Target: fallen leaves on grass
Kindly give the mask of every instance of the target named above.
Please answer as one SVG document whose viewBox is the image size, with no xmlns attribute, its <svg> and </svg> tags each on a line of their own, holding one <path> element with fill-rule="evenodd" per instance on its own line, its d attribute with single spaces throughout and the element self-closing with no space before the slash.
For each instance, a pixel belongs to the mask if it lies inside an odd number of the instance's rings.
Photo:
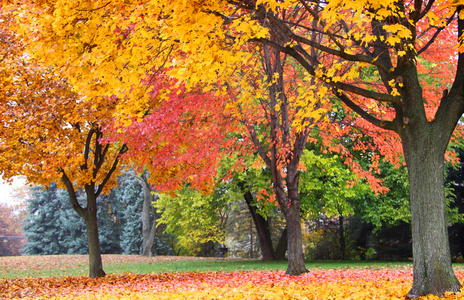
<svg viewBox="0 0 464 300">
<path fill-rule="evenodd" d="M 0 281 L 0 296 L 9 299 L 168 299 L 346 299 L 404 299 L 412 283 L 412 272 L 410 267 L 404 268 L 381 268 L 313 270 L 306 274 L 299 276 L 288 276 L 279 271 L 241 272 L 225 273 L 221 272 L 148 274 L 142 275 L 129 274 L 109 275 L 103 278 L 92 279 L 84 276 L 66 277 L 32 278 L 20 278 Z M 449 299 L 464 299 L 464 294 L 449 295 Z M 457 270 L 457 275 L 460 280 L 464 279 L 464 271 Z M 437 299 L 430 296 L 422 299 Z"/>
<path fill-rule="evenodd" d="M 16 275 L 12 277 L 38 277 L 44 274 L 44 271 L 48 270 L 52 271 L 59 270 L 67 274 L 69 270 L 73 270 L 72 275 L 88 275 L 88 255 L 45 255 L 43 256 L 24 256 L 0 257 L 0 278 L 12 278 L 11 273 Z M 167 263 L 178 260 L 186 261 L 189 260 L 218 260 L 218 258 L 181 257 L 173 256 L 162 256 L 146 257 L 135 255 L 102 255 L 103 264 L 105 268 L 112 266 L 131 264 L 158 264 Z M 59 274 L 54 274 L 58 276 Z"/>
</svg>

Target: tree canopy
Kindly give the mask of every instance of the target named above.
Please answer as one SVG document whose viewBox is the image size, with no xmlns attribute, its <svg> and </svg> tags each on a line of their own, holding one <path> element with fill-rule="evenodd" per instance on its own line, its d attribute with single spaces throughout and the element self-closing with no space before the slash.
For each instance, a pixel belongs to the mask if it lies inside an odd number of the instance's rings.
<svg viewBox="0 0 464 300">
<path fill-rule="evenodd" d="M 285 211 L 285 204 L 299 214 L 298 183 L 298 162 L 308 134 L 305 125 L 318 118 L 317 110 L 324 107 L 331 117 L 342 107 L 352 109 L 356 116 L 329 128 L 331 132 L 353 128 L 358 129 L 358 136 L 369 135 L 378 151 L 372 157 L 374 167 L 381 157 L 394 164 L 402 163 L 402 154 L 409 173 L 414 257 L 414 284 L 408 296 L 414 298 L 431 293 L 438 295 L 459 290 L 460 284 L 452 272 L 446 229 L 446 205 L 443 174 L 447 147 L 464 111 L 464 18 L 463 1 L 422 1 L 371 0 L 343 1 L 263 0 L 190 2 L 49 0 L 24 2 L 14 14 L 19 18 L 5 17 L 6 23 L 16 22 L 14 33 L 3 25 L 5 40 L 13 36 L 28 45 L 25 53 L 20 43 L 1 55 L 17 63 L 1 65 L 6 73 L 3 111 L 8 117 L 2 126 L 7 143 L 1 144 L 7 156 L 0 164 L 7 176 L 26 171 L 32 178 L 37 170 L 10 155 L 26 154 L 40 163 L 41 169 L 65 170 L 68 163 L 74 181 L 87 180 L 107 183 L 106 175 L 96 176 L 94 170 L 107 167 L 86 161 L 91 155 L 96 162 L 102 127 L 113 122 L 116 132 L 144 119 L 148 112 L 167 103 L 185 90 L 202 96 L 227 97 L 228 103 L 200 116 L 213 118 L 223 108 L 238 120 L 254 110 L 260 99 L 271 100 L 264 113 L 257 113 L 245 124 L 260 155 L 272 170 L 274 190 Z M 70 158 L 65 155 L 73 153 L 74 137 L 51 142 L 44 133 L 61 132 L 83 133 L 85 127 L 97 145 L 93 152 L 80 149 Z M 281 123 L 279 129 L 272 128 L 265 149 L 255 133 L 262 118 Z M 26 133 L 28 116 L 32 109 L 44 126 Z M 122 144 L 115 142 L 102 147 L 111 158 L 126 151 Z M 329 149 L 343 154 L 347 164 L 356 165 L 342 147 L 333 144 L 334 139 L 326 138 Z M 40 141 L 53 155 L 36 160 L 34 149 Z M 158 89 L 154 83 L 162 73 L 177 80 Z M 54 105 L 65 105 L 64 114 L 57 117 L 48 107 L 47 100 Z M 175 159 L 187 153 L 188 139 L 183 139 Z M 287 60 L 294 77 L 280 69 L 283 61 Z M 64 121 L 57 131 L 50 122 L 51 118 Z M 154 137 L 154 148 L 167 146 Z M 293 108 L 296 118 L 289 123 L 288 114 Z M 200 169 L 208 164 L 204 156 L 199 161 Z M 176 120 L 188 125 L 187 114 Z M 51 172 L 41 172 L 42 177 L 58 175 Z M 361 152 L 367 145 L 360 142 L 356 145 Z M 197 127 L 204 134 L 209 125 Z M 284 102 L 296 105 L 284 109 Z M 109 122 L 97 126 L 95 120 Z M 57 149 L 67 149 L 63 157 Z M 22 71 L 24 59 L 29 67 Z M 264 64 L 264 78 L 260 68 Z M 84 152 L 84 161 L 78 158 Z M 24 93 L 34 96 L 25 98 Z"/>
</svg>

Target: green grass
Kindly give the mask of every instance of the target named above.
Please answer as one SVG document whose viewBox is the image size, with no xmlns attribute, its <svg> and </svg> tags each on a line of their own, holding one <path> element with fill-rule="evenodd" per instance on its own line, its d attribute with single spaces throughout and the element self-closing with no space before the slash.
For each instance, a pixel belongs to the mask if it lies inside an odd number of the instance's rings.
<svg viewBox="0 0 464 300">
<path fill-rule="evenodd" d="M 287 266 L 287 261 L 282 261 L 264 262 L 259 260 L 243 259 L 225 259 L 181 257 L 153 257 L 149 258 L 132 255 L 103 255 L 103 265 L 104 269 L 107 274 L 129 273 L 139 274 L 181 272 L 196 272 L 219 271 L 228 272 L 237 271 L 286 270 Z M 0 257 L 0 278 L 35 277 L 66 276 L 88 275 L 88 257 L 85 255 L 57 255 L 54 256 Z M 324 269 L 347 268 L 372 268 L 404 266 L 410 266 L 411 262 L 389 262 L 367 261 L 308 261 L 305 266 L 310 270 L 315 268 Z"/>
<path fill-rule="evenodd" d="M 109 273 L 122 273 L 126 272 L 142 274 L 146 273 L 195 272 L 220 271 L 226 272 L 239 271 L 279 270 L 284 272 L 287 268 L 287 261 L 279 261 L 265 262 L 258 260 L 242 260 L 188 261 L 178 260 L 167 263 L 141 264 L 125 264 L 108 266 L 105 270 Z M 306 268 L 311 269 L 317 268 L 322 269 L 349 268 L 354 268 L 369 267 L 374 268 L 412 265 L 408 262 L 401 262 L 349 261 L 311 261 L 306 263 Z"/>
<path fill-rule="evenodd" d="M 153 273 L 188 272 L 196 272 L 219 271 L 230 272 L 234 271 L 257 270 L 285 270 L 288 263 L 283 261 L 273 262 L 264 262 L 257 260 L 200 260 L 198 261 L 192 260 L 187 261 L 181 260 L 164 263 L 142 264 L 134 264 L 114 265 L 107 268 L 110 273 L 124 272 L 141 273 L 148 273 L 155 272 Z"/>
</svg>

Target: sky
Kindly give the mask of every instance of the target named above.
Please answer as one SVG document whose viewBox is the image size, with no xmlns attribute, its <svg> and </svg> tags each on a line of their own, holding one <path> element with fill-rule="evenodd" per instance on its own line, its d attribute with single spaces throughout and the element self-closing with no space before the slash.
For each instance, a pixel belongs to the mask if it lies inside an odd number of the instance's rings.
<svg viewBox="0 0 464 300">
<path fill-rule="evenodd" d="M 0 203 L 6 203 L 10 205 L 18 204 L 21 200 L 22 199 L 15 199 L 13 195 L 15 188 L 20 187 L 24 187 L 25 185 L 25 180 L 19 177 L 15 177 L 17 178 L 14 178 L 12 184 L 10 185 L 0 178 Z"/>
</svg>

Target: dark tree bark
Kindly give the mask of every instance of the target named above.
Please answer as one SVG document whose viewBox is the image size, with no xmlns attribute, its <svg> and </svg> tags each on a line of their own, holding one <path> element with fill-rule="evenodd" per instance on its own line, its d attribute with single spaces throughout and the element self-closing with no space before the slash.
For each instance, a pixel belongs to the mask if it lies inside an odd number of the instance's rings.
<svg viewBox="0 0 464 300">
<path fill-rule="evenodd" d="M 414 264 L 414 273 L 413 286 L 408 295 L 411 299 L 428 294 L 442 295 L 446 292 L 458 292 L 461 286 L 452 269 L 447 226 L 448 228 L 444 182 L 444 155 L 448 141 L 440 136 L 450 136 L 452 132 L 437 124 L 421 121 L 415 116 L 418 124 L 411 124 L 408 129 L 401 131 L 404 151 L 408 169 L 410 188 L 412 228 L 412 240 Z"/>
<path fill-rule="evenodd" d="M 345 260 L 346 247 L 346 243 L 344 225 L 344 218 L 341 214 L 339 217 L 339 234 L 340 252 L 340 258 L 341 260 Z"/>
<path fill-rule="evenodd" d="M 105 175 L 100 184 L 96 187 L 95 183 L 98 173 L 107 159 L 108 161 L 107 153 L 108 154 L 109 145 L 103 145 L 99 142 L 103 135 L 100 127 L 95 126 L 88 132 L 84 150 L 84 162 L 80 167 L 82 171 L 88 170 L 88 166 L 87 162 L 90 158 L 90 152 L 93 152 L 93 165 L 94 167 L 92 171 L 93 180 L 86 184 L 84 189 L 86 194 L 87 203 L 86 207 L 82 207 L 77 198 L 75 185 L 68 176 L 65 170 L 61 169 L 61 179 L 65 185 L 69 196 L 69 200 L 72 207 L 85 221 L 87 233 L 89 252 L 89 277 L 93 278 L 102 277 L 106 275 L 103 269 L 100 244 L 99 240 L 97 210 L 98 212 L 97 201 L 98 197 L 107 183 L 113 175 L 119 162 L 119 156 L 127 151 L 127 147 L 124 145 L 120 148 L 119 153 L 114 157 L 112 162 L 109 161 L 111 167 Z M 91 147 L 92 142 L 94 142 L 94 148 Z"/>
<path fill-rule="evenodd" d="M 262 255 L 262 261 L 272 261 L 277 259 L 275 255 L 272 243 L 271 235 L 270 230 L 269 223 L 263 216 L 258 213 L 256 206 L 252 204 L 253 200 L 253 196 L 252 196 L 251 192 L 247 191 L 244 195 L 245 200 L 254 222 L 257 233 Z"/>
<path fill-rule="evenodd" d="M 141 177 L 136 177 L 137 180 L 141 185 L 143 189 L 144 199 L 143 198 L 142 223 L 142 236 L 143 240 L 142 245 L 142 256 L 153 256 L 153 251 L 152 251 L 156 234 L 156 230 L 157 218 L 156 214 L 154 210 L 153 203 L 155 199 L 151 186 L 148 182 L 147 174 L 145 173 L 140 176 Z M 153 221 L 150 220 L 153 218 Z"/>
<path fill-rule="evenodd" d="M 88 202 L 86 211 L 87 215 L 85 219 L 87 233 L 89 253 L 89 277 L 93 278 L 102 277 L 106 275 L 103 268 L 100 245 L 99 239 L 97 213 L 97 205 L 96 198 L 93 191 L 93 187 L 89 185 L 89 188 L 86 187 L 87 200 Z"/>
<path fill-rule="evenodd" d="M 284 213 L 287 223 L 287 243 L 288 247 L 287 251 L 288 263 L 288 268 L 286 273 L 290 275 L 299 275 L 308 271 L 305 266 L 302 242 L 302 237 L 301 218 L 300 213 L 301 209 L 298 191 L 298 185 L 299 177 L 297 168 L 291 168 L 287 170 L 287 177 L 288 201 L 289 205 L 285 209 Z"/>
<path fill-rule="evenodd" d="M 286 227 L 285 227 L 281 234 L 280 238 L 277 244 L 275 251 L 276 258 L 279 260 L 286 260 L 286 256 L 288 242 L 287 240 L 288 232 Z"/>
</svg>

